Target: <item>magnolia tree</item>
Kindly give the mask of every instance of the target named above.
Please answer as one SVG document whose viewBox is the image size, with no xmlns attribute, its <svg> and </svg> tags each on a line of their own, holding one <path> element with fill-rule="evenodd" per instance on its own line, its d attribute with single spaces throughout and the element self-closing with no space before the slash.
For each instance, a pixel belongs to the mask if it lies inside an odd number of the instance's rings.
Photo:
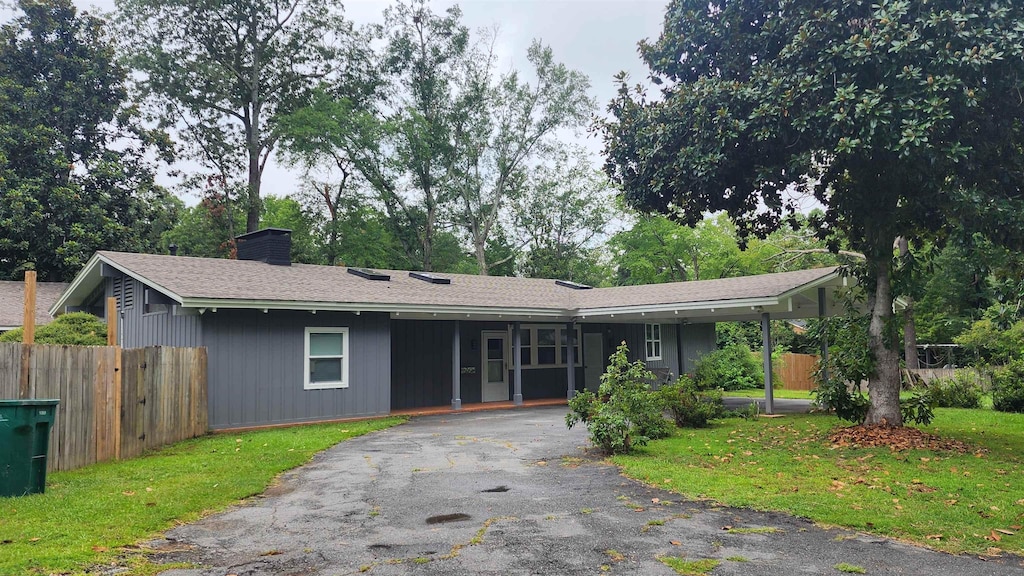
<svg viewBox="0 0 1024 576">
<path fill-rule="evenodd" d="M 604 128 L 607 173 L 620 186 L 627 202 L 640 210 L 665 213 L 693 225 L 709 212 L 726 211 L 744 234 L 764 235 L 782 226 L 797 209 L 794 198 L 811 194 L 827 209 L 811 223 L 834 250 L 842 242 L 866 257 L 862 280 L 870 313 L 869 346 L 874 363 L 869 386 L 871 404 L 865 425 L 902 425 L 899 401 L 899 355 L 893 311 L 894 242 L 898 236 L 941 242 L 953 225 L 984 232 L 994 241 L 1011 246 L 1021 244 L 1024 170 L 1024 5 L 1006 0 L 979 3 L 950 0 L 821 1 L 817 0 L 676 0 L 668 6 L 662 36 L 655 42 L 641 42 L 640 52 L 660 93 L 650 99 L 641 87 L 631 88 L 623 75 Z"/>
</svg>

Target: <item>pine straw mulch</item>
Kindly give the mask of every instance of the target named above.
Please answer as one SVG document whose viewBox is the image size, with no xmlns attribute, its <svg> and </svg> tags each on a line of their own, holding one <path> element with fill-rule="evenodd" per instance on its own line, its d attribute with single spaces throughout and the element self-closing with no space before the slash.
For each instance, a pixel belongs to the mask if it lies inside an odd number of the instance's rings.
<svg viewBox="0 0 1024 576">
<path fill-rule="evenodd" d="M 892 452 L 916 449 L 953 452 L 961 454 L 985 452 L 985 450 L 957 440 L 939 437 L 909 426 L 901 427 L 875 426 L 854 426 L 834 429 L 829 435 L 829 440 L 833 447 L 852 447 L 856 448 L 879 447 L 888 447 Z"/>
</svg>

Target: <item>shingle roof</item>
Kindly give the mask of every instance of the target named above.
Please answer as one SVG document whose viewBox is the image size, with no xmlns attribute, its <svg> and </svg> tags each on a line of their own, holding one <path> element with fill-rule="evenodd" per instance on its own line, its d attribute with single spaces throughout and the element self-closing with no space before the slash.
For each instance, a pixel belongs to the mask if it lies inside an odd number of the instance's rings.
<svg viewBox="0 0 1024 576">
<path fill-rule="evenodd" d="M 349 273 L 347 268 L 298 264 L 278 266 L 252 261 L 108 252 L 99 252 L 100 257 L 185 300 L 235 300 L 275 302 L 378 304 L 533 309 L 564 311 L 610 307 L 705 302 L 775 297 L 834 274 L 834 267 L 743 277 L 652 285 L 577 290 L 556 285 L 554 280 L 436 273 L 435 275 L 453 280 L 450 285 L 434 284 L 409 277 L 408 271 L 380 271 L 391 276 L 390 281 L 371 281 Z"/>
<path fill-rule="evenodd" d="M 24 281 L 0 281 L 0 329 L 7 329 L 22 326 L 24 318 Z M 50 322 L 52 318 L 47 311 L 56 301 L 67 286 L 65 283 L 51 282 L 36 282 L 36 324 L 40 325 Z"/>
<path fill-rule="evenodd" d="M 696 281 L 605 288 L 580 292 L 576 298 L 577 308 L 601 308 L 637 304 L 650 305 L 726 301 L 776 297 L 832 274 L 837 269 L 830 267 L 760 275 Z"/>
</svg>

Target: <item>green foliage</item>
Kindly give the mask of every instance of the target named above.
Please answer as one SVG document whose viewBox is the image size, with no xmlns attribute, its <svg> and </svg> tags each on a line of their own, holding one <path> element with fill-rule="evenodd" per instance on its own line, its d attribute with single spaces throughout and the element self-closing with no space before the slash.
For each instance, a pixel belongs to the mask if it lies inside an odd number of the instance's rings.
<svg viewBox="0 0 1024 576">
<path fill-rule="evenodd" d="M 697 387 L 703 390 L 718 388 L 725 390 L 754 389 L 764 385 L 764 372 L 762 363 L 758 355 L 754 353 L 744 344 L 734 344 L 722 349 L 714 351 L 703 356 L 696 362 L 694 378 Z"/>
<path fill-rule="evenodd" d="M 984 364 L 1002 364 L 1024 357 L 1024 320 L 1020 320 L 1005 329 L 1001 328 L 996 320 L 989 318 L 982 318 L 972 324 L 968 330 L 954 338 L 954 342 L 974 354 L 979 361 Z"/>
<path fill-rule="evenodd" d="M 913 422 L 920 425 L 929 425 L 934 418 L 935 401 L 929 391 L 916 391 L 908 398 L 900 399 L 900 410 L 904 422 Z"/>
<path fill-rule="evenodd" d="M 992 372 L 992 392 L 993 408 L 998 411 L 1024 413 L 1024 360 L 1015 360 L 1004 366 L 997 368 Z"/>
<path fill-rule="evenodd" d="M 936 378 L 928 384 L 927 390 L 936 407 L 947 408 L 979 408 L 981 404 L 982 388 L 977 373 L 973 371 L 957 370 L 951 378 Z"/>
<path fill-rule="evenodd" d="M 163 133 L 146 129 L 128 99 L 127 72 L 117 60 L 109 21 L 90 13 L 79 13 L 69 0 L 41 2 L 18 1 L 15 17 L 0 28 L 0 279 L 21 279 L 25 270 L 36 269 L 41 281 L 67 281 L 75 275 L 95 250 L 151 251 L 162 230 L 174 222 L 176 206 L 154 182 L 152 158 L 169 159 L 170 147 Z"/>
<path fill-rule="evenodd" d="M 337 80 L 344 65 L 347 76 L 358 76 L 357 66 L 349 65 L 367 45 L 352 38 L 351 26 L 343 20 L 335 6 L 326 0 L 283 2 L 276 0 L 236 0 L 225 2 L 206 0 L 117 0 L 117 6 L 130 63 L 139 71 L 140 88 L 160 121 L 166 125 L 187 127 L 178 132 L 189 146 L 189 153 L 228 185 L 236 175 L 243 175 L 247 232 L 256 230 L 262 213 L 261 182 L 263 171 L 280 135 L 276 134 L 280 118 L 307 102 L 314 87 Z"/>
<path fill-rule="evenodd" d="M 178 247 L 178 255 L 217 258 L 233 257 L 235 250 L 234 237 L 240 234 L 245 228 L 245 208 L 240 202 L 226 199 L 225 195 L 210 190 L 198 204 L 184 209 L 180 219 L 174 227 L 163 234 L 161 242 L 164 249 L 173 244 Z"/>
<path fill-rule="evenodd" d="M 649 440 L 665 437 L 669 434 L 669 425 L 662 414 L 664 408 L 657 394 L 649 388 L 655 377 L 642 361 L 627 362 L 628 349 L 624 341 L 610 357 L 606 372 L 602 375 L 598 396 L 587 390 L 577 393 L 569 402 L 570 411 L 566 416 L 566 424 L 570 428 L 581 422 L 587 426 L 593 443 L 608 454 L 630 453 L 636 448 L 646 445 Z"/>
<path fill-rule="evenodd" d="M 315 244 L 312 232 L 314 223 L 311 216 L 301 205 L 298 201 L 292 198 L 266 195 L 263 199 L 259 228 L 282 228 L 291 230 L 291 261 L 297 263 L 303 263 L 316 264 L 321 262 L 320 254 Z"/>
<path fill-rule="evenodd" d="M 49 323 L 36 328 L 34 341 L 39 344 L 66 345 L 98 346 L 107 345 L 107 328 L 106 323 L 91 314 L 84 312 L 73 312 L 59 316 Z M 19 328 L 0 334 L 0 342 L 22 342 L 23 328 Z"/>
<path fill-rule="evenodd" d="M 683 428 L 699 428 L 707 426 L 711 420 L 723 417 L 726 412 L 722 399 L 722 389 L 699 389 L 695 384 L 692 378 L 683 375 L 675 383 L 661 387 L 656 393 L 665 407 L 671 413 L 676 426 Z"/>
<path fill-rule="evenodd" d="M 801 198 L 812 196 L 825 206 L 825 212 L 811 218 L 811 227 L 835 250 L 843 244 L 865 256 L 864 287 L 868 295 L 871 337 L 866 343 L 877 365 L 871 370 L 873 397 L 868 422 L 899 422 L 892 399 L 899 393 L 898 352 L 893 340 L 893 243 L 897 236 L 942 242 L 957 225 L 967 234 L 982 232 L 995 243 L 1017 248 L 1024 243 L 1024 224 L 1017 216 L 1024 208 L 1024 125 L 1024 103 L 1019 94 L 1019 80 L 1024 74 L 1024 5 L 1008 2 L 993 6 L 954 0 L 823 3 L 813 0 L 706 2 L 699 0 L 674 0 L 667 9 L 663 32 L 655 42 L 641 42 L 640 51 L 659 89 L 653 98 L 620 74 L 618 95 L 609 105 L 610 119 L 603 123 L 607 171 L 630 205 L 647 212 L 662 212 L 693 225 L 707 214 L 726 211 L 742 234 L 763 236 L 792 222 Z"/>
<path fill-rule="evenodd" d="M 852 390 L 843 380 L 837 378 L 831 378 L 826 381 L 819 380 L 818 387 L 811 392 L 816 405 L 823 409 L 834 412 L 838 418 L 861 425 L 865 420 L 870 403 L 867 397 L 861 392 L 859 386 Z"/>
</svg>

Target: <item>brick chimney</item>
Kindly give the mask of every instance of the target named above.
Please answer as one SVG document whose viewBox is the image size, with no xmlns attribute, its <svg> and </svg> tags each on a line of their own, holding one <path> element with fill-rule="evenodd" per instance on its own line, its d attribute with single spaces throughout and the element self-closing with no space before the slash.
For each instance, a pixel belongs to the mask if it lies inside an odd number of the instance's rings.
<svg viewBox="0 0 1024 576">
<path fill-rule="evenodd" d="M 242 260 L 251 260 L 263 262 L 274 265 L 290 266 L 291 230 L 276 228 L 266 228 L 236 237 L 237 259 Z"/>
</svg>

